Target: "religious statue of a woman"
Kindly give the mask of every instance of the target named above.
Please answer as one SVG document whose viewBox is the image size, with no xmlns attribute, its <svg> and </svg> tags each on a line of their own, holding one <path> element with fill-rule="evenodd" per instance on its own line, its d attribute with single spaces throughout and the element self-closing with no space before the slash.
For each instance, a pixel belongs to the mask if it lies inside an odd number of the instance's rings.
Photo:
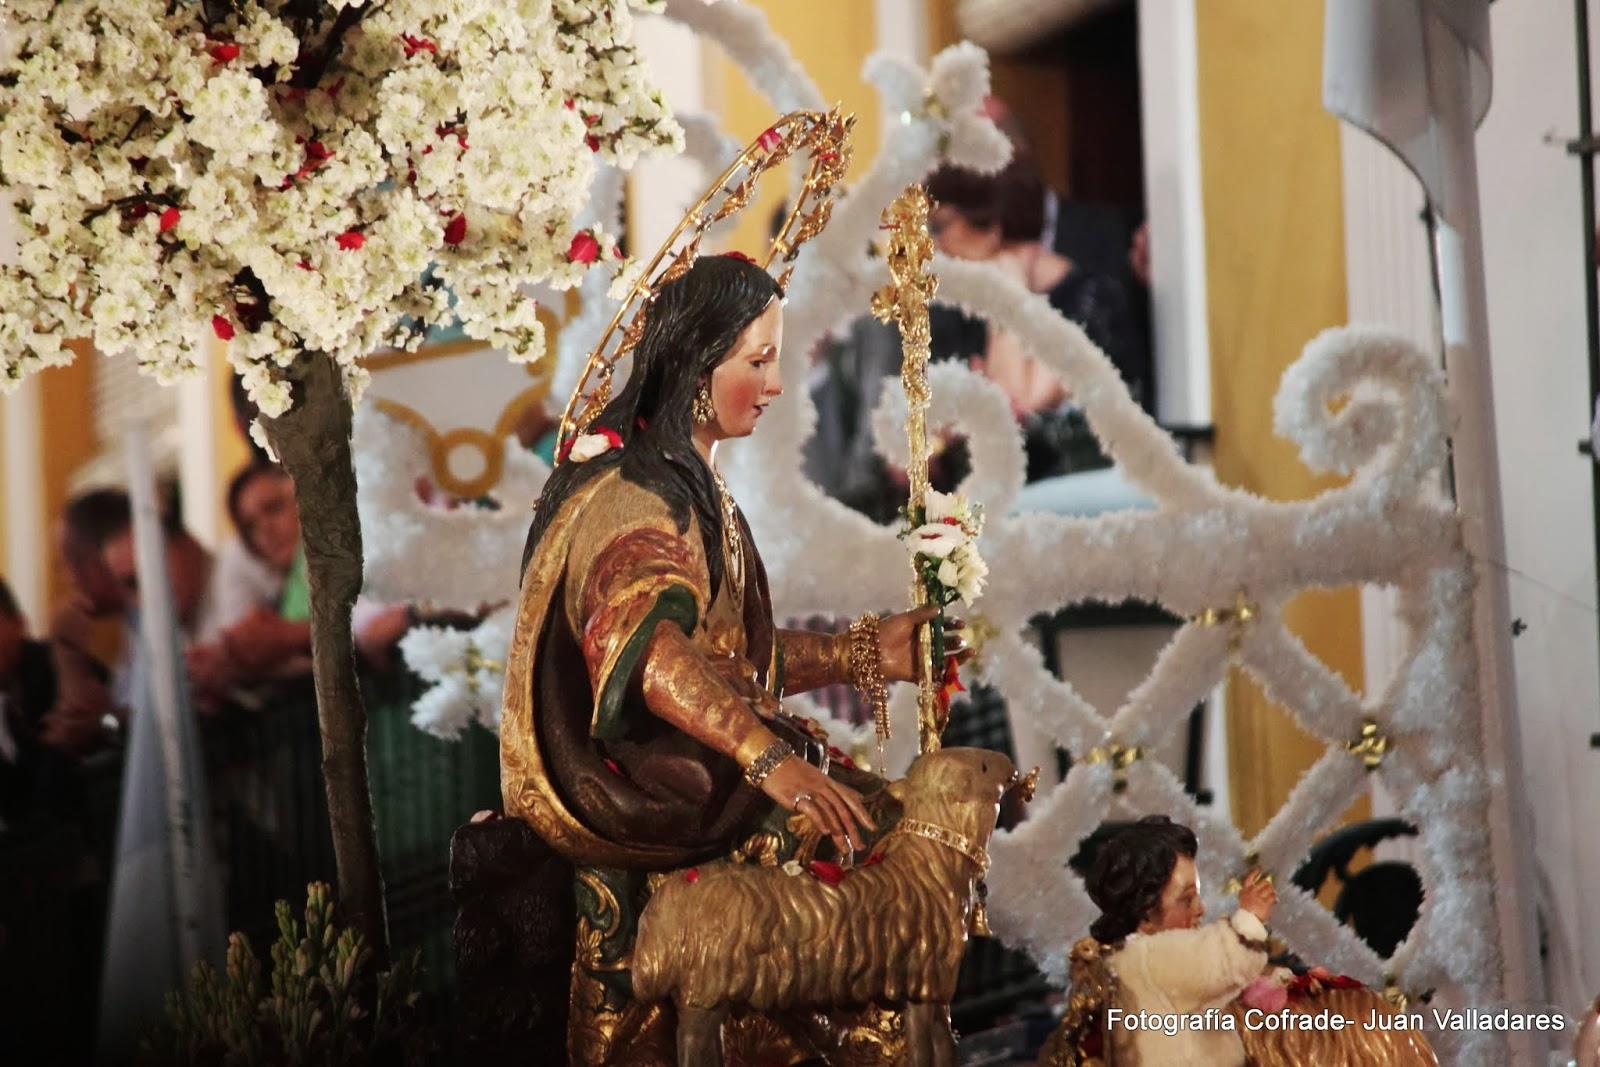
<svg viewBox="0 0 1600 1067">
<path fill-rule="evenodd" d="M 773 864 L 795 858 L 847 864 L 893 825 L 898 807 L 878 778 L 854 769 L 813 730 L 781 713 L 779 697 L 837 683 L 880 689 L 886 682 L 915 680 L 914 633 L 933 609 L 861 619 L 839 635 L 778 629 L 751 531 L 715 468 L 717 443 L 751 434 L 781 387 L 782 290 L 770 273 L 740 255 L 700 255 L 686 270 L 655 288 L 626 383 L 579 435 L 571 437 L 539 500 L 527 545 L 517 625 L 508 666 L 502 736 L 502 783 L 507 814 L 522 818 L 575 867 L 579 918 L 569 1026 L 569 1053 L 575 1063 L 645 1062 L 671 1053 L 669 1010 L 632 1001 L 628 969 L 635 924 L 654 875 L 719 858 Z"/>
</svg>

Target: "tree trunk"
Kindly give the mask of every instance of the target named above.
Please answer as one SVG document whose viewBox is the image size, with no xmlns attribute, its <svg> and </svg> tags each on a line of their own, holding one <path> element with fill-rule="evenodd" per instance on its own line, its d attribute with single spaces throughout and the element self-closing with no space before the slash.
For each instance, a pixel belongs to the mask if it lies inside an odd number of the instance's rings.
<svg viewBox="0 0 1600 1067">
<path fill-rule="evenodd" d="M 313 673 L 321 737 L 322 763 L 336 862 L 342 920 L 360 931 L 381 967 L 389 961 L 386 913 L 366 761 L 366 714 L 358 681 L 352 630 L 352 610 L 363 580 L 363 554 L 351 453 L 352 409 L 339 370 L 328 355 L 308 352 L 299 362 L 293 407 L 280 418 L 262 420 L 273 448 L 294 483 L 299 508 L 310 600 Z"/>
</svg>

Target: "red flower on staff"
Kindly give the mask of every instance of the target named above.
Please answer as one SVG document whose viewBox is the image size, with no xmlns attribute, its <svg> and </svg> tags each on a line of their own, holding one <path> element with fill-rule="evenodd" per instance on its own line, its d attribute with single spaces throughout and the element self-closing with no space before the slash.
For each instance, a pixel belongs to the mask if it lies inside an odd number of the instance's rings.
<svg viewBox="0 0 1600 1067">
<path fill-rule="evenodd" d="M 939 693 L 939 698 L 941 710 L 947 711 L 951 700 L 955 694 L 967 691 L 960 679 L 958 662 L 956 656 L 947 656 L 945 662 L 945 666 Z"/>
<path fill-rule="evenodd" d="M 181 217 L 179 209 L 175 207 L 167 207 L 159 217 L 158 232 L 164 233 L 174 228 L 178 223 Z"/>
<path fill-rule="evenodd" d="M 598 257 L 600 250 L 600 244 L 591 231 L 584 230 L 574 235 L 567 251 L 567 258 L 569 262 L 585 264 L 593 263 Z"/>
<path fill-rule="evenodd" d="M 421 52 L 428 52 L 436 55 L 440 52 L 437 44 L 429 39 L 417 37 L 409 34 L 401 36 L 404 44 L 406 58 L 410 58 Z"/>
<path fill-rule="evenodd" d="M 235 337 L 235 327 L 228 318 L 220 314 L 214 316 L 211 323 L 214 334 L 223 341 L 229 341 Z"/>
<path fill-rule="evenodd" d="M 338 235 L 336 241 L 341 250 L 358 250 L 362 248 L 365 242 L 365 235 L 357 231 L 351 230 Z"/>
<path fill-rule="evenodd" d="M 757 143 L 762 150 L 770 152 L 779 147 L 783 142 L 783 137 L 775 126 L 770 127 L 761 134 Z"/>
<path fill-rule="evenodd" d="M 216 63 L 223 64 L 237 58 L 241 53 L 240 45 L 230 42 L 217 42 L 207 51 Z"/>
<path fill-rule="evenodd" d="M 444 240 L 446 244 L 453 246 L 459 245 L 464 239 L 467 233 L 468 225 L 464 214 L 457 213 L 447 224 L 444 231 Z"/>
<path fill-rule="evenodd" d="M 841 866 L 834 862 L 819 860 L 813 860 L 809 865 L 809 872 L 820 881 L 831 886 L 838 886 L 844 879 L 848 872 Z"/>
</svg>

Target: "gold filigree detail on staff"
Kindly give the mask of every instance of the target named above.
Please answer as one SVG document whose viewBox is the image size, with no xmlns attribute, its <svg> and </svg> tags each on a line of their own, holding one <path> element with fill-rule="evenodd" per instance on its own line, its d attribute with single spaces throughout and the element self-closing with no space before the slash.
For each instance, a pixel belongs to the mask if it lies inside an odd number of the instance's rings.
<svg viewBox="0 0 1600 1067">
<path fill-rule="evenodd" d="M 929 486 L 928 475 L 929 448 L 926 417 L 931 398 L 927 370 L 931 347 L 931 331 L 928 306 L 937 288 L 937 277 L 927 268 L 935 250 L 927 228 L 930 201 L 921 186 L 909 186 L 885 211 L 881 222 L 888 235 L 884 253 L 892 279 L 889 284 L 872 296 L 872 313 L 883 322 L 893 322 L 899 329 L 903 350 L 901 375 L 908 406 L 907 430 L 909 449 L 908 474 L 910 483 L 908 508 L 913 516 L 924 510 Z M 947 717 L 938 696 L 943 673 L 933 662 L 933 623 L 918 627 L 917 646 L 920 668 L 918 703 L 919 752 L 937 751 Z M 913 560 L 912 602 L 919 608 L 930 604 L 929 594 Z"/>
</svg>

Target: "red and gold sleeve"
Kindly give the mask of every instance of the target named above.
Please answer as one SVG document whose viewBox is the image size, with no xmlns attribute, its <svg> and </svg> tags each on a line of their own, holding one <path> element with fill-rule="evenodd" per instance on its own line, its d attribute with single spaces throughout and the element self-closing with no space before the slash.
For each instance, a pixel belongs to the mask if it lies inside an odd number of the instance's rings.
<svg viewBox="0 0 1600 1067">
<path fill-rule="evenodd" d="M 780 630 L 777 635 L 781 690 L 785 694 L 803 693 L 831 685 L 848 683 L 850 638 L 848 634 L 833 634 L 803 630 Z"/>
<path fill-rule="evenodd" d="M 595 699 L 590 735 L 599 739 L 623 737 L 630 731 L 628 689 L 636 678 L 642 690 L 643 704 L 653 714 L 744 765 L 776 738 L 761 720 L 752 698 L 721 673 L 694 643 L 693 636 L 707 603 L 707 578 L 703 562 L 692 540 L 658 524 L 647 522 L 620 533 L 596 551 L 581 582 L 577 604 L 582 648 Z M 777 699 L 759 694 L 775 706 Z"/>
</svg>

